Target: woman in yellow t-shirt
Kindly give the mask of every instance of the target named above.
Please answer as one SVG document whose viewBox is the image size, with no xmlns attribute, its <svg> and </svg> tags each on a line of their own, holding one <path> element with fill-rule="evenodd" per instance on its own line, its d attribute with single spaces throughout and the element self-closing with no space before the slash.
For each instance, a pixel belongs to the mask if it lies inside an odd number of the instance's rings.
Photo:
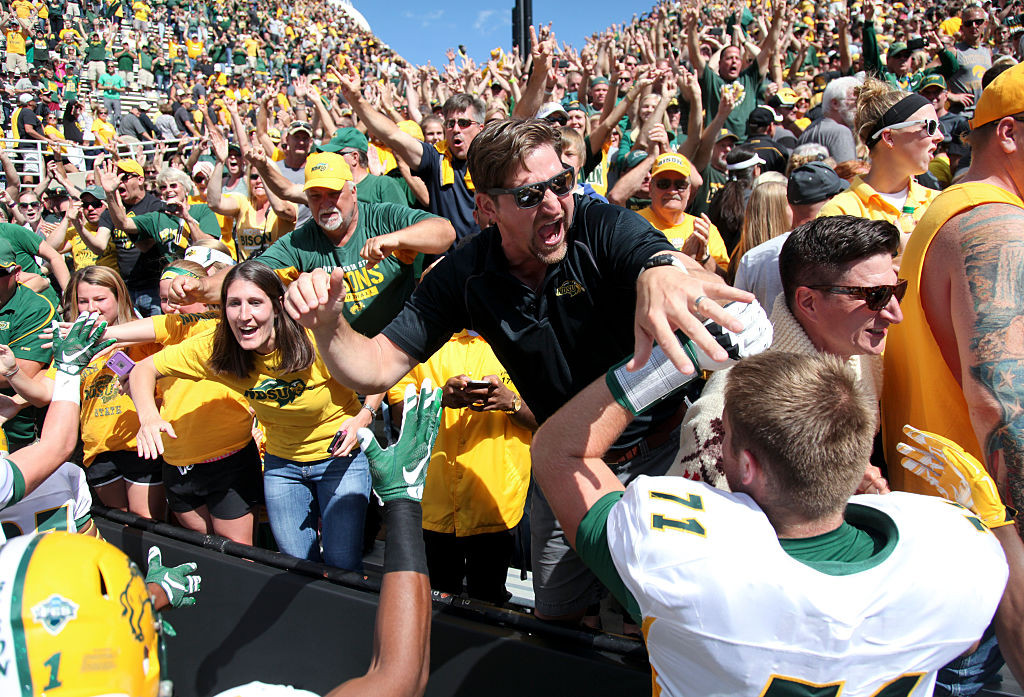
<svg viewBox="0 0 1024 697">
<path fill-rule="evenodd" d="M 262 498 L 260 454 L 253 437 L 253 418 L 247 402 L 238 392 L 216 381 L 167 378 L 162 383 L 160 417 L 171 425 L 177 437 L 165 442 L 162 472 L 169 507 L 182 526 L 203 533 L 214 533 L 243 544 L 252 544 L 254 524 L 253 508 Z M 165 347 L 210 331 L 215 325 L 220 313 L 210 312 L 205 304 L 197 303 L 187 306 L 172 306 L 165 299 L 171 279 L 179 275 L 205 276 L 207 271 L 197 262 L 178 260 L 170 264 L 160 276 L 161 308 L 164 314 L 108 328 L 106 336 L 122 343 L 157 343 Z"/>
<path fill-rule="evenodd" d="M 116 136 L 116 128 L 107 120 L 109 113 L 106 107 L 100 107 L 96 110 L 91 127 L 91 130 L 95 135 L 97 143 L 101 145 L 105 145 Z"/>
<path fill-rule="evenodd" d="M 294 204 L 280 199 L 269 192 L 258 172 L 249 166 L 249 196 L 233 193 L 223 193 L 222 188 L 223 169 L 229 155 L 228 144 L 214 128 L 211 132 L 211 141 L 217 161 L 212 171 L 207 191 L 209 208 L 216 213 L 234 219 L 234 239 L 240 259 L 250 258 L 264 251 L 275 241 L 293 229 L 297 214 L 297 210 Z"/>
<path fill-rule="evenodd" d="M 869 78 L 857 91 L 857 107 L 855 127 L 859 140 L 868 146 L 871 164 L 868 174 L 854 176 L 848 190 L 832 198 L 819 212 L 819 216 L 850 215 L 894 223 L 901 230 L 900 252 L 931 201 L 939 192 L 919 184 L 914 177 L 926 172 L 937 148 L 943 138 L 934 106 L 920 94 L 903 92 L 883 82 Z"/>
<path fill-rule="evenodd" d="M 368 464 L 363 452 L 356 450 L 356 431 L 372 421 L 352 391 L 333 380 L 317 353 L 313 339 L 283 308 L 284 287 L 272 269 L 256 260 L 236 265 L 225 278 L 220 297 L 224 316 L 211 330 L 172 346 L 137 365 L 131 375 L 131 389 L 140 413 L 139 453 L 154 458 L 164 451 L 161 433 L 173 434 L 173 427 L 161 418 L 152 393 L 159 377 L 215 380 L 244 395 L 266 431 L 266 456 L 264 466 L 264 489 L 270 524 L 279 549 L 289 555 L 348 569 L 361 569 L 362 531 L 370 484 Z M 317 519 L 321 520 L 323 556 L 317 538 Z M 344 432 L 339 444 L 333 443 L 338 432 Z"/>
<path fill-rule="evenodd" d="M 103 505 L 128 511 L 144 517 L 163 520 L 165 507 L 164 491 L 161 479 L 161 463 L 140 458 L 137 453 L 136 434 L 139 429 L 139 420 L 131 399 L 120 391 L 117 375 L 107 368 L 107 361 L 115 351 L 111 348 L 97 356 L 82 372 L 81 391 L 81 432 L 87 481 Z M 70 280 L 67 319 L 73 322 L 81 312 L 98 312 L 111 327 L 132 320 L 134 316 L 128 289 L 116 271 L 102 266 L 91 266 L 77 271 Z M 45 377 L 35 380 L 19 380 L 16 374 L 10 382 L 12 387 L 31 404 L 42 407 L 52 398 L 55 369 L 51 366 Z M 158 349 L 154 343 L 128 347 L 125 351 L 132 360 L 140 361 Z"/>
</svg>

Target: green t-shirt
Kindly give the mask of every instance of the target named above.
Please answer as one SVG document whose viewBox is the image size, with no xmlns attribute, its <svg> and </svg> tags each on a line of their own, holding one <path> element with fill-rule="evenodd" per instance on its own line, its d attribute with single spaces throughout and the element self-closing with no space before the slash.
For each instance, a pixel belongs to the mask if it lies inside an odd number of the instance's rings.
<svg viewBox="0 0 1024 697">
<path fill-rule="evenodd" d="M 43 276 L 43 271 L 39 265 L 36 258 L 43 240 L 35 233 L 19 225 L 7 223 L 0 223 L 0 236 L 7 240 L 13 249 L 17 263 L 24 271 Z M 51 285 L 40 293 L 49 300 L 54 307 L 59 307 L 60 302 L 56 292 Z"/>
<path fill-rule="evenodd" d="M 134 68 L 134 59 L 130 53 L 126 52 L 119 55 L 117 59 L 117 64 L 118 70 L 127 71 L 131 72 Z"/>
<path fill-rule="evenodd" d="M 96 41 L 89 41 L 86 47 L 86 61 L 101 61 L 105 59 L 106 55 L 106 42 L 102 40 Z"/>
<path fill-rule="evenodd" d="M 884 561 L 893 550 L 898 539 L 898 531 L 890 518 L 879 510 L 851 503 L 846 509 L 844 522 L 836 530 L 811 538 L 778 540 L 782 549 L 794 559 L 822 573 L 837 576 L 849 575 L 863 571 Z M 638 602 L 626 587 L 614 565 L 608 544 L 607 523 L 611 510 L 623 497 L 624 492 L 616 491 L 605 495 L 590 508 L 581 520 L 576 537 L 576 550 L 579 556 L 623 605 L 638 624 L 642 621 Z"/>
<path fill-rule="evenodd" d="M 357 186 L 357 200 L 364 203 L 393 203 L 404 206 L 408 205 L 406 196 L 397 183 L 391 177 L 368 174 Z"/>
<path fill-rule="evenodd" d="M 374 336 L 396 316 L 413 290 L 415 280 L 413 270 L 414 253 L 402 253 L 403 259 L 399 259 L 393 254 L 371 268 L 359 254 L 367 240 L 399 230 L 436 216 L 401 205 L 387 203 L 371 204 L 358 202 L 358 226 L 351 238 L 341 247 L 335 246 L 320 229 L 314 220 L 310 220 L 272 244 L 258 259 L 278 271 L 287 283 L 302 272 L 310 272 L 319 267 L 328 271 L 341 266 L 350 289 L 345 302 L 345 317 L 355 330 L 367 336 Z"/>
<path fill-rule="evenodd" d="M 701 174 L 703 181 L 701 186 L 696 193 L 693 201 L 687 211 L 692 215 L 697 216 L 708 213 L 711 202 L 719 190 L 724 187 L 727 180 L 726 174 L 709 165 L 705 169 Z"/>
<path fill-rule="evenodd" d="M 735 81 L 744 87 L 744 100 L 735 107 L 726 120 L 725 126 L 742 140 L 746 135 L 747 120 L 751 112 L 756 108 L 764 78 L 760 73 L 756 60 L 741 72 Z M 722 87 L 727 84 L 716 71 L 706 67 L 699 80 L 702 92 L 702 98 L 705 111 L 705 125 L 709 125 L 718 111 Z"/>
<path fill-rule="evenodd" d="M 140 69 L 147 70 L 152 72 L 154 58 L 152 54 L 145 50 L 140 50 L 138 56 L 139 54 Z"/>
<path fill-rule="evenodd" d="M 46 342 L 39 337 L 39 333 L 50 325 L 55 316 L 54 305 L 43 296 L 20 284 L 10 300 L 0 308 L 0 342 L 9 346 L 17 358 L 36 361 L 47 366 L 52 359 L 52 349 L 43 349 L 42 344 Z M 25 445 L 36 437 L 36 424 L 40 411 L 29 406 L 20 412 L 17 416 L 3 424 L 3 429 L 12 448 Z M 14 390 L 5 387 L 1 393 L 14 396 Z"/>
<path fill-rule="evenodd" d="M 190 244 L 190 231 L 183 219 L 161 212 L 149 212 L 133 218 L 140 235 L 154 239 L 160 247 L 167 263 L 184 257 L 184 252 Z M 221 233 L 219 223 L 215 214 L 204 204 L 192 204 L 188 209 L 190 214 L 198 223 L 201 231 L 220 240 Z"/>
<path fill-rule="evenodd" d="M 121 92 L 115 89 L 110 88 L 124 88 L 125 84 L 124 79 L 119 75 L 114 75 L 104 74 L 99 77 L 99 87 L 103 89 L 103 97 L 111 99 L 121 99 Z"/>
</svg>

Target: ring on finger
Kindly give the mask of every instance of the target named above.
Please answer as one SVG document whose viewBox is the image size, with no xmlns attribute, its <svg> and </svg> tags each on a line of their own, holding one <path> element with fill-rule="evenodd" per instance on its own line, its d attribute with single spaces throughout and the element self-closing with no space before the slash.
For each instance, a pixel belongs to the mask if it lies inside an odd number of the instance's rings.
<svg viewBox="0 0 1024 697">
<path fill-rule="evenodd" d="M 700 306 L 703 301 L 707 300 L 707 296 L 703 295 L 699 295 L 694 301 L 694 310 L 702 316 L 706 316 L 700 310 Z"/>
</svg>

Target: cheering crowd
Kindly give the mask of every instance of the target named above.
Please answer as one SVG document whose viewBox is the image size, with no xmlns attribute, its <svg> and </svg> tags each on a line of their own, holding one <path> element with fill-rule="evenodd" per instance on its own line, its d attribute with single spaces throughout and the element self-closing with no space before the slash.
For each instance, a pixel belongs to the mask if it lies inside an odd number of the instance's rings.
<svg viewBox="0 0 1024 697">
<path fill-rule="evenodd" d="M 37 529 L 95 533 L 90 501 L 254 545 L 264 514 L 278 551 L 356 571 L 385 523 L 408 533 L 380 503 L 380 449 L 420 423 L 413 387 L 430 380 L 443 406 L 426 473 L 406 467 L 407 500 L 422 500 L 422 572 L 436 590 L 504 606 L 510 565 L 532 570 L 537 618 L 601 629 L 601 601 L 611 590 L 626 633 L 644 638 L 663 690 L 731 694 L 771 687 L 755 670 L 750 683 L 700 682 L 712 659 L 674 644 L 689 627 L 666 597 L 704 583 L 743 595 L 741 561 L 786 579 L 792 627 L 829 626 L 846 608 L 808 610 L 795 600 L 821 590 L 850 600 L 840 582 L 807 581 L 791 562 L 835 579 L 870 572 L 892 555 L 909 578 L 931 576 L 935 604 L 915 607 L 920 616 L 945 614 L 949 598 L 969 609 L 900 642 L 861 682 L 865 694 L 915 668 L 942 694 L 972 694 L 996 681 L 1004 661 L 1019 680 L 1024 674 L 1024 584 L 1013 508 L 1024 506 L 1024 439 L 1021 271 L 1024 219 L 1024 3 L 740 2 L 665 2 L 574 47 L 559 43 L 551 26 L 533 29 L 528 51 L 494 49 L 484 63 L 450 49 L 439 67 L 410 65 L 347 4 L 12 1 L 0 11 L 5 33 L 0 268 L 0 417 L 12 474 L 0 518 L 8 539 Z M 105 322 L 81 347 L 89 362 L 68 368 L 67 327 Z M 810 648 L 807 637 L 767 632 L 749 641 L 782 654 Z M 77 404 L 78 442 L 54 442 L 55 403 L 66 426 L 68 400 Z M 755 544 L 727 531 L 754 510 L 767 539 Z M 700 596 L 712 625 L 740 612 Z M 921 515 L 946 531 L 938 546 L 912 522 Z M 835 672 L 806 667 L 795 679 L 830 684 Z M 960 568 L 917 571 L 952 551 Z M 872 659 L 868 639 L 835 652 Z M 879 598 L 878 581 L 862 580 L 865 607 Z M 28 477 L 26 453 L 54 465 Z M 682 552 L 695 536 L 716 550 Z M 688 555 L 708 562 L 690 578 Z M 946 648 L 922 658 L 932 639 Z M 774 605 L 770 591 L 750 606 Z"/>
</svg>

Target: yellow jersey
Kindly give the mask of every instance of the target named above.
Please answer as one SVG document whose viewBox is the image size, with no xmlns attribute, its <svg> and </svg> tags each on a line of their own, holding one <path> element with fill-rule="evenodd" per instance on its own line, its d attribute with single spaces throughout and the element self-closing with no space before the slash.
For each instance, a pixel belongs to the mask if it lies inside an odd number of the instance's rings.
<svg viewBox="0 0 1024 697">
<path fill-rule="evenodd" d="M 841 215 L 850 215 L 873 220 L 886 220 L 894 224 L 903 212 L 894 206 L 863 180 L 858 174 L 853 179 L 848 190 L 840 193 L 827 202 L 819 212 L 818 217 Z M 911 178 L 905 206 L 914 208 L 913 218 L 915 224 L 921 220 L 929 203 L 938 195 L 938 191 L 925 187 Z"/>
<path fill-rule="evenodd" d="M 476 412 L 468 408 L 454 409 L 445 408 L 442 413 L 442 422 L 428 468 L 422 501 L 424 529 L 463 536 L 503 531 L 513 528 L 521 519 L 530 478 L 530 458 L 531 430 L 514 423 L 508 415 L 500 411 Z M 478 380 L 490 375 L 497 375 L 510 390 L 516 391 L 506 371 L 483 337 L 464 331 L 454 336 L 425 363 L 417 366 L 388 393 L 390 403 L 401 402 L 407 384 L 420 385 L 425 377 L 437 386 L 443 386 L 449 378 L 462 374 Z"/>
<path fill-rule="evenodd" d="M 215 380 L 240 393 L 249 403 L 266 432 L 268 453 L 288 460 L 306 462 L 322 460 L 342 422 L 358 413 L 362 406 L 354 393 L 333 379 L 318 354 L 311 368 L 296 373 L 282 374 L 274 368 L 281 358 L 278 350 L 266 356 L 255 354 L 253 372 L 244 377 L 214 372 L 207 366 L 212 352 L 214 330 L 206 331 L 160 351 L 154 358 L 154 364 L 160 376 L 204 380 Z"/>
<path fill-rule="evenodd" d="M 650 206 L 637 212 L 643 217 L 650 222 L 653 227 L 663 232 L 675 248 L 681 250 L 683 245 L 693 232 L 696 217 L 685 213 L 682 222 L 677 225 L 672 225 L 658 216 Z M 729 255 L 723 239 L 715 225 L 711 223 L 708 244 L 708 251 L 715 260 L 718 266 L 723 269 L 727 269 L 729 262 Z"/>
</svg>

